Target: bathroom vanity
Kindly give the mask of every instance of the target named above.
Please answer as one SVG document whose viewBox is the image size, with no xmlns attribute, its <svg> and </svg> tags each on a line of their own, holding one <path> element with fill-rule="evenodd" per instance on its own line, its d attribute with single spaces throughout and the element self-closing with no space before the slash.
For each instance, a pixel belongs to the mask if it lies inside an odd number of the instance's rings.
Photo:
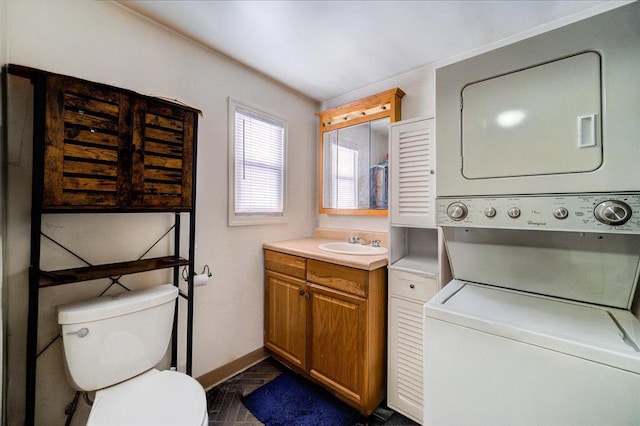
<svg viewBox="0 0 640 426">
<path fill-rule="evenodd" d="M 275 243 L 264 243 L 265 273 L 265 347 L 272 351 L 275 357 L 298 372 L 320 384 L 365 415 L 371 414 L 384 397 L 386 336 L 387 255 L 351 255 L 323 252 L 318 245 L 336 240 L 312 237 Z"/>
</svg>

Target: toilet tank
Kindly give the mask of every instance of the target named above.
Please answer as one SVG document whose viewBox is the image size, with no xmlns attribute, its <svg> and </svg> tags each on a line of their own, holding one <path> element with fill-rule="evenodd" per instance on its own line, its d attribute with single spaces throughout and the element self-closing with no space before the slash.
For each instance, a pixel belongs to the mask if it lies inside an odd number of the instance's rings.
<svg viewBox="0 0 640 426">
<path fill-rule="evenodd" d="M 63 345 L 68 376 L 72 385 L 77 389 L 83 391 L 91 391 L 107 387 L 126 380 L 152 368 L 162 360 L 169 344 L 172 328 L 175 300 L 178 294 L 178 289 L 170 283 L 142 290 L 126 292 L 116 296 L 106 296 L 64 305 L 58 306 L 58 322 L 62 328 Z"/>
</svg>

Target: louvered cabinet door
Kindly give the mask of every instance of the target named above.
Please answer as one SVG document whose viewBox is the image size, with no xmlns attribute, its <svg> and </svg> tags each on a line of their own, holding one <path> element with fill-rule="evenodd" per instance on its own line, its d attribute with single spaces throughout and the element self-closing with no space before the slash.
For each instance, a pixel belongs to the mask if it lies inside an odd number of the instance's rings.
<svg viewBox="0 0 640 426">
<path fill-rule="evenodd" d="M 390 208 L 392 225 L 417 226 L 435 226 L 434 200 L 435 196 L 435 180 L 434 159 L 435 123 L 433 119 L 423 119 L 414 121 L 392 125 L 390 134 L 391 152 L 390 166 L 391 170 L 391 181 Z"/>
<path fill-rule="evenodd" d="M 129 96 L 118 91 L 100 87 L 88 82 L 61 76 L 48 76 L 47 83 L 45 114 L 45 145 L 43 209 L 89 209 L 98 207 L 115 208 L 122 204 L 128 190 L 130 167 L 130 159 L 127 141 L 130 137 Z"/>
<path fill-rule="evenodd" d="M 422 424 L 423 412 L 423 327 L 422 304 L 394 297 L 389 299 L 389 354 L 388 389 L 387 400 L 388 406 Z"/>
<path fill-rule="evenodd" d="M 402 271 L 390 270 L 389 275 L 388 322 L 388 385 L 387 402 L 389 407 L 420 423 L 423 418 L 423 334 L 423 305 L 439 291 L 438 278 L 418 275 Z"/>
<path fill-rule="evenodd" d="M 133 143 L 134 147 L 131 203 L 132 207 L 172 209 L 189 209 L 192 205 L 192 180 L 194 136 L 196 119 L 195 112 L 148 99 L 137 99 L 133 106 Z"/>
</svg>

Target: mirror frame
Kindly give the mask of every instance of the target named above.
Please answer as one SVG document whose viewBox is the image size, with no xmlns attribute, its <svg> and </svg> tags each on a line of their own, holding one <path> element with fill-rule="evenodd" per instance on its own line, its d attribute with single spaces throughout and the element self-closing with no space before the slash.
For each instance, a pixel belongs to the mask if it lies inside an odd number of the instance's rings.
<svg viewBox="0 0 640 426">
<path fill-rule="evenodd" d="M 388 209 L 340 209 L 323 207 L 323 134 L 326 132 L 388 117 L 391 123 L 401 120 L 401 99 L 405 94 L 400 88 L 394 88 L 389 90 L 355 101 L 320 112 L 316 114 L 319 118 L 319 127 L 318 156 L 319 160 L 318 175 L 318 205 L 320 214 L 360 215 L 367 216 L 388 216 Z"/>
</svg>

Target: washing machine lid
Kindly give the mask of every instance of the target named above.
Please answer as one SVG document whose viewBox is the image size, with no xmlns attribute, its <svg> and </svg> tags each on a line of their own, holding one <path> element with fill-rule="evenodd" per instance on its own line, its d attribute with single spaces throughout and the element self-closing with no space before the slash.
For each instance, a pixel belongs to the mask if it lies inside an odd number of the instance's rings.
<svg viewBox="0 0 640 426">
<path fill-rule="evenodd" d="M 630 371 L 640 373 L 640 322 L 629 311 L 575 302 L 457 280 L 453 280 L 424 306 L 425 317 L 440 320 L 564 353 Z"/>
<path fill-rule="evenodd" d="M 205 391 L 197 381 L 188 375 L 179 372 L 151 370 L 135 378 L 103 390 L 97 392 L 87 424 L 88 426 L 111 425 L 186 425 L 200 426 L 207 423 L 207 408 Z"/>
</svg>

